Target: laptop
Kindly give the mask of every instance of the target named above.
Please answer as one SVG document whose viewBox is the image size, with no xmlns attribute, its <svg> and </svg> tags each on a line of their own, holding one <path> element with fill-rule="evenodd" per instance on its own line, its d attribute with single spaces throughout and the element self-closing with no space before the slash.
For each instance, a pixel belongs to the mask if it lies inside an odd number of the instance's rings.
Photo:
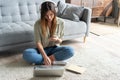
<svg viewBox="0 0 120 80">
<path fill-rule="evenodd" d="M 35 65 L 34 68 L 33 74 L 35 77 L 40 76 L 53 76 L 58 77 L 62 76 L 65 70 L 65 69 L 64 65 L 67 63 L 63 62 L 59 62 L 61 61 L 57 62 L 53 62 L 55 63 L 52 65 Z"/>
</svg>

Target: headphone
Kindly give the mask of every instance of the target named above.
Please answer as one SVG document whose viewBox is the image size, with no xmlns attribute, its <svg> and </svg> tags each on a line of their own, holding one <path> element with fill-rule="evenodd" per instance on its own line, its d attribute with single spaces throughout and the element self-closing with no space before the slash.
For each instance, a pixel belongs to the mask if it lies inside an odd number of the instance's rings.
<svg viewBox="0 0 120 80">
<path fill-rule="evenodd" d="M 42 2 L 40 6 L 40 10 L 41 9 L 41 5 L 45 2 L 52 2 L 55 6 L 56 13 L 58 10 L 57 5 L 58 4 L 51 0 L 46 0 Z"/>
<path fill-rule="evenodd" d="M 41 3 L 41 4 L 45 2 L 52 2 L 57 8 L 57 3 L 53 2 L 55 1 L 50 0 L 46 0 Z"/>
</svg>

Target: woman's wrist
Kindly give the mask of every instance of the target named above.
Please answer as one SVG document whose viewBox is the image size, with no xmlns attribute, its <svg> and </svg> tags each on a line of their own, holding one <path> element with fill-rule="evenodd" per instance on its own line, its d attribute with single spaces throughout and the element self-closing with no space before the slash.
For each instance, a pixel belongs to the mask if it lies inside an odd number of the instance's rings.
<svg viewBox="0 0 120 80">
<path fill-rule="evenodd" d="M 59 38 L 57 38 L 56 43 L 61 43 L 63 41 Z"/>
<path fill-rule="evenodd" d="M 42 56 L 44 57 L 42 58 L 44 58 L 48 57 L 45 52 Z"/>
</svg>

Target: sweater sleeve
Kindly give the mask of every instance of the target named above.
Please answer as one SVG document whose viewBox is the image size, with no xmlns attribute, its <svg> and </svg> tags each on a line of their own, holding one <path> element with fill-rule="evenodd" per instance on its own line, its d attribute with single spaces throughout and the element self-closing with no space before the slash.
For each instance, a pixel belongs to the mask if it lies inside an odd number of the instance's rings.
<svg viewBox="0 0 120 80">
<path fill-rule="evenodd" d="M 40 26 L 37 21 L 34 26 L 34 35 L 35 41 L 36 43 L 41 42 L 40 30 L 39 27 Z"/>
<path fill-rule="evenodd" d="M 60 34 L 60 38 L 62 39 L 64 35 L 64 22 L 62 20 L 60 27 L 61 27 Z"/>
</svg>

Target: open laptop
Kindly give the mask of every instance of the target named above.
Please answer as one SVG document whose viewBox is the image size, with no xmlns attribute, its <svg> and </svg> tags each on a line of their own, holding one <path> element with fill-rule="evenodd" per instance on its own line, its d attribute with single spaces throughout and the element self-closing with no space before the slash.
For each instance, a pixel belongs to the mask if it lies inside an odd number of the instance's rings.
<svg viewBox="0 0 120 80">
<path fill-rule="evenodd" d="M 54 62 L 54 64 L 52 65 L 38 65 L 34 66 L 34 70 L 33 75 L 36 76 L 57 76 L 55 77 L 59 76 L 58 77 L 62 76 L 65 70 L 65 67 L 64 67 L 66 63 L 64 62 Z"/>
</svg>

